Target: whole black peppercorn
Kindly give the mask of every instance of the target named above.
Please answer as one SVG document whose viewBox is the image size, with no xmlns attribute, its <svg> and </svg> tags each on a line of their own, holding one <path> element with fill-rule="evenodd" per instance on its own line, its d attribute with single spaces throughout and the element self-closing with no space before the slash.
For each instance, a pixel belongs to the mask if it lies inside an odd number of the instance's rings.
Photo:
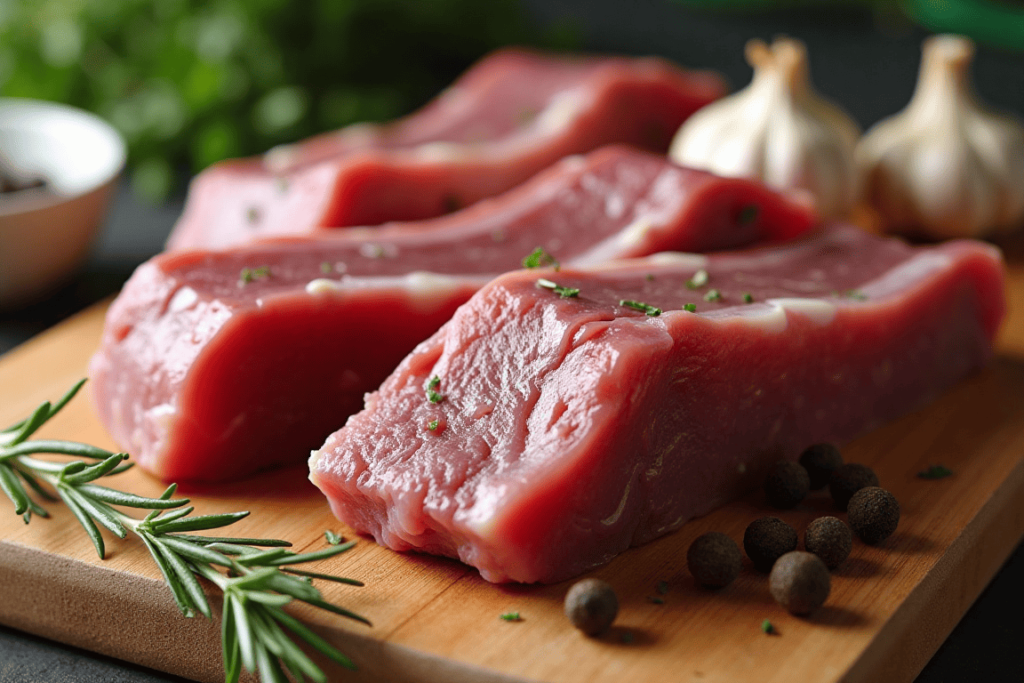
<svg viewBox="0 0 1024 683">
<path fill-rule="evenodd" d="M 849 527 L 842 521 L 835 517 L 828 516 L 818 518 L 812 521 L 805 532 L 805 550 L 819 557 L 829 569 L 834 569 L 847 559 L 852 549 L 852 533 Z"/>
<path fill-rule="evenodd" d="M 830 575 L 827 567 L 819 557 L 809 552 L 793 551 L 782 556 L 776 561 L 769 578 L 769 587 L 773 598 L 790 612 L 797 615 L 806 615 L 812 613 L 824 603 L 830 592 Z"/>
<path fill-rule="evenodd" d="M 796 549 L 798 544 L 798 536 L 796 531 L 787 523 L 776 517 L 763 517 L 752 522 L 745 530 L 743 541 L 744 550 L 758 571 L 766 573 L 770 572 L 775 561 L 783 555 Z"/>
<path fill-rule="evenodd" d="M 697 582 L 708 587 L 721 588 L 731 583 L 739 574 L 742 568 L 742 556 L 738 546 L 729 536 L 720 532 L 708 532 L 695 539 L 688 549 L 687 558 L 688 569 Z"/>
<path fill-rule="evenodd" d="M 806 497 L 810 489 L 810 481 L 808 473 L 803 466 L 797 463 L 788 461 L 779 461 L 770 468 L 764 484 L 764 490 L 769 504 L 778 509 L 792 509 Z"/>
<path fill-rule="evenodd" d="M 810 490 L 819 490 L 827 485 L 833 472 L 844 463 L 840 452 L 834 445 L 827 443 L 820 443 L 809 447 L 800 455 L 799 462 L 806 470 L 810 479 Z"/>
<path fill-rule="evenodd" d="M 871 468 L 861 464 L 847 463 L 837 468 L 832 474 L 829 481 L 829 489 L 836 508 L 841 511 L 846 511 L 851 497 L 860 489 L 870 486 L 878 486 L 879 480 Z"/>
<path fill-rule="evenodd" d="M 895 497 L 888 491 L 874 485 L 857 491 L 850 500 L 848 511 L 848 519 L 853 530 L 861 540 L 870 545 L 881 543 L 891 535 L 897 528 L 900 516 L 900 507 Z"/>
<path fill-rule="evenodd" d="M 576 628 L 591 636 L 599 635 L 610 627 L 618 613 L 618 600 L 613 588 L 605 581 L 593 577 L 576 582 L 569 590 L 565 598 L 564 609 L 566 615 Z"/>
</svg>

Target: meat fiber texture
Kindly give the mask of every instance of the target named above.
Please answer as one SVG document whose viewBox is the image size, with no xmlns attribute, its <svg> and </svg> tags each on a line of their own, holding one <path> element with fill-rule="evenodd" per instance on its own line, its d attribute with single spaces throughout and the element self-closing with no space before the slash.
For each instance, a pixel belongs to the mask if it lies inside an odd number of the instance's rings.
<svg viewBox="0 0 1024 683">
<path fill-rule="evenodd" d="M 496 274 L 520 267 L 522 258 L 539 246 L 567 264 L 646 254 L 667 249 L 717 249 L 763 240 L 789 239 L 813 227 L 814 216 L 757 183 L 677 167 L 658 155 L 616 147 L 565 160 L 514 191 L 452 215 L 421 223 L 391 225 L 369 230 L 331 231 L 320 237 L 291 238 L 219 252 L 192 251 L 160 255 L 139 268 L 110 308 L 101 345 L 89 368 L 98 412 L 109 432 L 145 469 L 165 479 L 223 481 L 276 464 L 301 461 L 351 414 L 363 408 L 363 393 L 376 389 L 407 353 L 449 319 L 459 305 Z"/>
<path fill-rule="evenodd" d="M 721 78 L 709 72 L 686 71 L 663 60 L 652 58 L 553 56 L 507 48 L 482 60 L 435 100 L 411 116 L 388 125 L 361 124 L 270 152 L 265 158 L 230 161 L 213 166 L 193 180 L 185 210 L 168 241 L 168 249 L 221 248 L 272 235 L 301 234 L 322 227 L 374 225 L 396 220 L 409 221 L 439 216 L 510 189 L 569 154 L 588 152 L 607 144 L 622 143 L 664 153 L 675 131 L 690 114 L 726 92 Z"/>
<path fill-rule="evenodd" d="M 553 582 L 577 575 L 708 512 L 762 481 L 765 468 L 779 459 L 795 459 L 806 446 L 823 441 L 841 443 L 925 403 L 987 361 L 1004 308 L 1002 263 L 996 248 L 969 240 L 918 248 L 841 226 L 807 242 L 751 252 L 709 256 L 663 255 L 586 270 L 509 273 L 491 282 L 464 305 L 440 331 L 416 348 L 352 418 L 310 457 L 311 480 L 325 493 L 337 518 L 388 547 L 458 557 L 493 582 Z M 538 284 L 540 277 L 579 292 L 568 298 Z M 627 299 L 661 308 L 656 317 L 620 304 Z M 428 400 L 428 388 L 444 398 Z M 697 312 L 679 309 L 692 302 Z"/>
</svg>

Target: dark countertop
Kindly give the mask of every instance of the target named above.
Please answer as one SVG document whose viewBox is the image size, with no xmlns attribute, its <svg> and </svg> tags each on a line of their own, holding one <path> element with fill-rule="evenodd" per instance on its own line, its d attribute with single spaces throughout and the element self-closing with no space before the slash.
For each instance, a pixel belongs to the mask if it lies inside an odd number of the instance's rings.
<svg viewBox="0 0 1024 683">
<path fill-rule="evenodd" d="M 528 0 L 536 19 L 548 23 L 570 19 L 578 26 L 587 48 L 600 51 L 662 54 L 687 65 L 719 69 L 736 88 L 745 85 L 751 74 L 742 57 L 743 44 L 752 36 L 767 39 L 784 32 L 808 42 L 812 77 L 819 91 L 841 103 L 864 127 L 904 106 L 910 95 L 916 75 L 923 31 L 888 17 L 883 20 L 857 7 L 840 10 L 824 5 L 815 9 L 716 14 L 683 8 L 681 3 L 652 0 L 633 0 L 627 4 L 615 0 Z M 123 184 L 89 263 L 80 275 L 45 301 L 21 310 L 0 313 L 0 355 L 73 313 L 115 291 L 138 263 L 159 250 L 181 207 L 181 199 L 158 208 L 141 204 Z M 1018 653 L 1024 634 L 1024 547 L 1019 547 L 920 675 L 919 683 L 1024 680 L 1024 660 Z M 53 681 L 140 683 L 183 680 L 0 626 L 0 683 L 39 683 Z M 976 86 L 984 101 L 1024 116 L 1024 54 L 1009 54 L 981 47 L 974 68 Z"/>
</svg>

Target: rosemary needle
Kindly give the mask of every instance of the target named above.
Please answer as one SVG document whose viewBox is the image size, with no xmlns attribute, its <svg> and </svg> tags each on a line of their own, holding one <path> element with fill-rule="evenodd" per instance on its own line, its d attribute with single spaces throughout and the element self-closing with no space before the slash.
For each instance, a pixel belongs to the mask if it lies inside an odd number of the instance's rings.
<svg viewBox="0 0 1024 683">
<path fill-rule="evenodd" d="M 312 552 L 298 554 L 287 549 L 290 543 L 276 539 L 212 537 L 184 533 L 224 528 L 248 516 L 248 511 L 195 516 L 187 498 L 172 498 L 177 486 L 171 483 L 159 498 L 149 498 L 97 485 L 94 481 L 126 471 L 128 455 L 69 441 L 28 439 L 72 399 L 84 383 L 82 379 L 55 404 L 43 403 L 27 418 L 0 432 L 0 487 L 27 525 L 33 516 L 48 517 L 47 510 L 30 495 L 49 502 L 63 501 L 84 529 L 102 559 L 106 553 L 100 526 L 122 539 L 130 533 L 141 539 L 158 567 L 180 611 L 189 618 L 198 613 L 210 619 L 213 614 L 200 578 L 214 584 L 223 595 L 222 642 L 226 683 L 237 682 L 243 669 L 258 673 L 262 681 L 287 680 L 286 672 L 299 682 L 306 678 L 325 683 L 328 677 L 293 640 L 297 637 L 339 665 L 355 670 L 355 663 L 284 610 L 294 600 L 370 625 L 366 618 L 325 601 L 310 580 L 323 579 L 360 587 L 360 581 L 295 569 L 290 566 L 325 559 L 352 549 L 354 542 L 343 542 L 336 535 L 327 537 L 332 546 Z M 54 461 L 32 457 L 41 453 L 71 456 L 91 460 Z M 130 516 L 119 507 L 149 511 L 143 519 Z"/>
</svg>

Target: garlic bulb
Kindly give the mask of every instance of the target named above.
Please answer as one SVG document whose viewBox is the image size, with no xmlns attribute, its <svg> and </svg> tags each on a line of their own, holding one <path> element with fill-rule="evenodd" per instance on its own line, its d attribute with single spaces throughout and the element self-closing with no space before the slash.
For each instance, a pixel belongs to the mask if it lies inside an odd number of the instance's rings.
<svg viewBox="0 0 1024 683">
<path fill-rule="evenodd" d="M 780 37 L 770 47 L 757 39 L 746 45 L 746 59 L 754 69 L 753 80 L 747 88 L 703 108 L 686 121 L 676 135 L 669 152 L 670 158 L 680 164 L 704 169 L 723 175 L 758 179 L 777 189 L 803 191 L 809 194 L 819 214 L 824 217 L 841 217 L 851 209 L 857 196 L 857 176 L 854 163 L 854 151 L 860 131 L 856 123 L 844 112 L 815 93 L 810 84 L 805 45 L 797 40 Z"/>
<path fill-rule="evenodd" d="M 1024 224 L 1024 126 L 1013 118 L 983 110 L 972 95 L 968 70 L 973 54 L 973 44 L 967 38 L 942 34 L 925 40 L 917 87 L 907 108 L 875 125 L 865 136 L 857 150 L 857 160 L 863 172 L 865 200 L 877 210 L 888 229 L 914 232 L 937 238 L 980 237 L 1017 228 Z"/>
</svg>

